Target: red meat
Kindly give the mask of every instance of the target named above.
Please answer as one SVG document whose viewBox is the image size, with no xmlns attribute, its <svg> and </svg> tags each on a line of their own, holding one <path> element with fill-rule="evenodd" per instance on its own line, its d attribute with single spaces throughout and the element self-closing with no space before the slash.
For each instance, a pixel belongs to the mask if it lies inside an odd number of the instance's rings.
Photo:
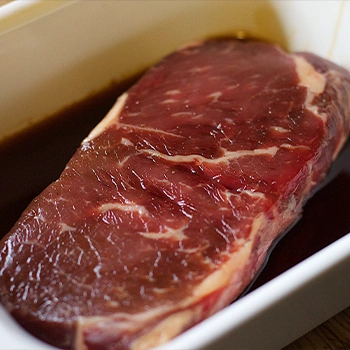
<svg viewBox="0 0 350 350">
<path fill-rule="evenodd" d="M 0 300 L 21 325 L 43 340 L 60 347 L 85 350 L 122 349 L 142 350 L 163 343 L 227 305 L 240 295 L 259 270 L 273 241 L 300 215 L 303 204 L 314 188 L 323 178 L 348 136 L 350 121 L 350 76 L 348 72 L 325 60 L 310 54 L 287 54 L 273 45 L 261 42 L 226 39 L 202 42 L 187 46 L 166 57 L 121 97 L 111 111 L 83 142 L 58 179 L 33 201 L 0 245 Z"/>
</svg>

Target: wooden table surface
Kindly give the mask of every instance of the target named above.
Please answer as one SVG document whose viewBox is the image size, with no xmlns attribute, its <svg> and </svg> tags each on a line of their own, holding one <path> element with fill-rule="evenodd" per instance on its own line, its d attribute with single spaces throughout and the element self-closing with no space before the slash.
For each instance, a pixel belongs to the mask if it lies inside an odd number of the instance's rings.
<svg viewBox="0 0 350 350">
<path fill-rule="evenodd" d="M 282 350 L 317 350 L 321 349 L 334 350 L 332 349 L 350 350 L 350 307 L 349 307 L 303 336 L 286 347 Z"/>
<path fill-rule="evenodd" d="M 318 350 L 322 349 L 329 350 L 335 349 L 344 350 L 350 350 L 350 307 L 349 307 L 313 330 L 306 334 L 283 349 L 284 350 Z M 0 6 L 13 1 L 11 0 L 0 0 Z M 349 297 L 349 304 L 350 302 L 350 295 Z"/>
</svg>

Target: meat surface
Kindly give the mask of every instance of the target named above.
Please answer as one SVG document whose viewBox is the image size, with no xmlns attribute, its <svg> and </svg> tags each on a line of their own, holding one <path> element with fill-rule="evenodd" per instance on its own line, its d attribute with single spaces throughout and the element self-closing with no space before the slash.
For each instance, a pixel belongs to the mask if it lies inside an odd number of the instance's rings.
<svg viewBox="0 0 350 350">
<path fill-rule="evenodd" d="M 264 42 L 223 39 L 195 43 L 182 48 L 165 58 L 142 77 L 140 81 L 121 96 L 108 114 L 83 142 L 58 179 L 32 202 L 0 245 L 0 300 L 17 321 L 38 337 L 61 348 L 85 350 L 122 349 L 143 350 L 163 343 L 224 307 L 238 297 L 255 276 L 265 259 L 272 242 L 300 215 L 303 204 L 315 187 L 323 178 L 348 136 L 350 124 L 350 76 L 347 71 L 312 54 L 300 53 L 289 55 L 276 46 Z"/>
</svg>

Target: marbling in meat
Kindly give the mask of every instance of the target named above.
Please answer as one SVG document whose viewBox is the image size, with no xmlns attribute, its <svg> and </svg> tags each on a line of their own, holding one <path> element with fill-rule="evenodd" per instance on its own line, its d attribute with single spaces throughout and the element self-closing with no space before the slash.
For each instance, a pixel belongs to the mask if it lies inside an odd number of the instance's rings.
<svg viewBox="0 0 350 350">
<path fill-rule="evenodd" d="M 182 48 L 165 58 L 123 95 L 105 118 L 83 142 L 58 179 L 31 203 L 11 231 L 0 244 L 0 301 L 26 329 L 46 341 L 59 347 L 85 350 L 122 349 L 142 350 L 163 343 L 224 307 L 238 297 L 254 277 L 261 266 L 272 243 L 300 214 L 302 205 L 316 185 L 321 181 L 348 136 L 350 121 L 350 76 L 348 72 L 325 60 L 310 54 L 287 54 L 277 47 L 263 42 L 225 39 L 195 43 Z"/>
</svg>

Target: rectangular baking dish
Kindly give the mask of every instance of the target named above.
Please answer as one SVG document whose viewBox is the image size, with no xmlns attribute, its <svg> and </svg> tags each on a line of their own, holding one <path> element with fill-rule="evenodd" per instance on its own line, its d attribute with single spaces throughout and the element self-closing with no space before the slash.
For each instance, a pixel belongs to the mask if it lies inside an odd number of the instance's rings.
<svg viewBox="0 0 350 350">
<path fill-rule="evenodd" d="M 13 1 L 0 8 L 0 138 L 8 136 L 106 87 L 113 81 L 120 81 L 146 68 L 179 46 L 190 41 L 224 35 L 243 34 L 276 42 L 291 51 L 311 51 L 350 69 L 350 3 L 346 1 L 247 1 L 60 1 L 27 1 Z M 350 305 L 350 285 L 345 276 L 350 276 L 350 233 L 342 238 L 245 296 L 215 315 L 160 348 L 164 350 L 197 349 L 280 349 L 303 334 Z M 53 349 L 25 332 L 0 307 L 0 349 Z"/>
</svg>

